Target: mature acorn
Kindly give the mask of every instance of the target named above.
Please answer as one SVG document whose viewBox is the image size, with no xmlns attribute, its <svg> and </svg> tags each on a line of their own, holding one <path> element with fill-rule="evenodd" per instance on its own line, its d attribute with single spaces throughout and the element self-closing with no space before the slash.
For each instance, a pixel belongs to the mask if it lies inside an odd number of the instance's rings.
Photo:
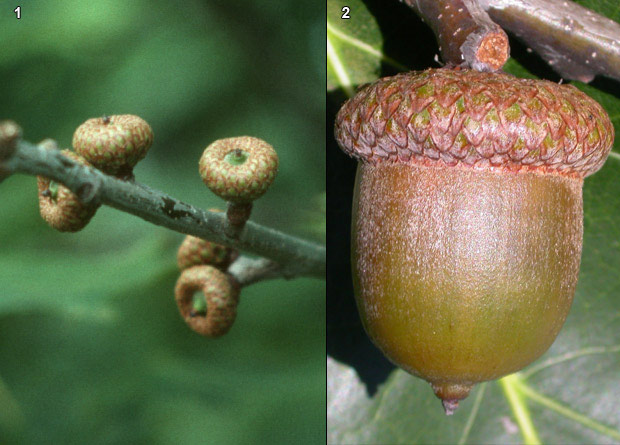
<svg viewBox="0 0 620 445">
<path fill-rule="evenodd" d="M 73 137 L 73 146 L 76 151 L 95 167 L 108 174 L 123 177 L 130 177 L 136 163 L 145 157 L 153 141 L 153 132 L 148 123 L 138 116 L 132 115 L 114 115 L 89 119 L 77 128 Z"/>
<path fill-rule="evenodd" d="M 183 270 L 176 284 L 175 291 L 175 298 L 180 312 L 185 321 L 195 332 L 208 337 L 218 337 L 227 333 L 232 326 L 236 317 L 239 300 L 240 287 L 231 276 L 212 266 L 206 265 L 198 265 Z M 194 300 L 194 294 L 200 290 L 204 295 L 204 300 Z"/>
<path fill-rule="evenodd" d="M 37 182 L 39 202 L 39 208 L 41 216 L 52 228 L 62 232 L 76 232 L 84 228 L 90 221 L 98 209 L 98 205 L 86 204 L 82 203 L 77 196 L 73 192 L 63 185 L 42 176 L 37 176 Z M 62 150 L 61 153 L 65 156 L 83 165 L 87 166 L 91 165 L 86 160 L 77 154 L 69 150 Z M 48 139 L 38 144 L 49 149 L 56 149 L 56 145 L 54 141 Z"/>
<path fill-rule="evenodd" d="M 352 262 L 355 294 L 362 321 L 370 337 L 389 359 L 407 371 L 428 381 L 450 415 L 477 382 L 495 379 L 524 368 L 548 349 L 561 329 L 571 305 L 578 276 L 582 242 L 582 179 L 600 169 L 612 147 L 614 130 L 604 108 L 574 87 L 540 80 L 520 79 L 504 73 L 483 73 L 465 70 L 433 69 L 380 79 L 360 90 L 338 113 L 335 132 L 342 150 L 360 161 L 355 185 L 352 232 Z"/>
</svg>

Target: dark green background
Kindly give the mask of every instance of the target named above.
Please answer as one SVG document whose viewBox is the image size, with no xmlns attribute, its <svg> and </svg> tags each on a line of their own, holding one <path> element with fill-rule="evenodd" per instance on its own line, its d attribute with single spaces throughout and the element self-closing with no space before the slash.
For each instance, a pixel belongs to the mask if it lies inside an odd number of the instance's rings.
<svg viewBox="0 0 620 445">
<path fill-rule="evenodd" d="M 100 209 L 88 228 L 77 234 L 61 234 L 47 227 L 38 214 L 35 177 L 13 176 L 0 185 L 0 443 L 324 443 L 325 435 L 325 285 L 320 279 L 270 280 L 244 289 L 236 323 L 229 335 L 219 340 L 204 339 L 190 331 L 177 313 L 172 291 L 178 275 L 174 256 L 183 236 L 106 207 Z M 270 191 L 255 204 L 254 221 L 320 242 L 324 241 L 325 7 L 321 2 L 183 1 L 110 0 L 93 2 L 74 0 L 36 1 L 21 1 L 22 19 L 16 20 L 11 2 L 0 5 L 0 119 L 11 118 L 23 126 L 25 139 L 34 142 L 50 137 L 69 148 L 74 129 L 85 119 L 106 114 L 136 113 L 154 128 L 155 141 L 146 159 L 135 169 L 136 179 L 203 209 L 225 204 L 209 192 L 198 177 L 197 164 L 204 147 L 217 138 L 244 135 L 258 136 L 272 143 L 280 156 L 280 173 Z"/>
</svg>

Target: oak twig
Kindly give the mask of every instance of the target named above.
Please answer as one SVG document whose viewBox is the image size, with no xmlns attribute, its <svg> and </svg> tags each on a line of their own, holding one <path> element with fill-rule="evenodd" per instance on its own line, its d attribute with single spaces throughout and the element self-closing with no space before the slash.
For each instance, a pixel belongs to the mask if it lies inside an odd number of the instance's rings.
<svg viewBox="0 0 620 445">
<path fill-rule="evenodd" d="M 223 212 L 210 212 L 180 201 L 164 193 L 132 181 L 126 181 L 109 176 L 94 168 L 83 166 L 61 155 L 60 151 L 47 149 L 25 141 L 19 141 L 12 155 L 2 162 L 2 169 L 6 174 L 19 173 L 44 176 L 63 184 L 76 194 L 82 202 L 104 204 L 137 216 L 152 223 L 182 233 L 191 235 L 258 255 L 263 258 L 256 260 L 245 258 L 230 267 L 240 283 L 248 284 L 266 277 L 280 277 L 289 278 L 301 276 L 324 278 L 326 266 L 325 247 L 248 221 L 238 238 L 230 238 L 225 232 L 226 216 Z M 246 272 L 241 270 L 248 265 Z"/>
<path fill-rule="evenodd" d="M 505 33 L 498 24 L 494 23 L 475 0 L 401 0 L 416 11 L 421 17 L 432 29 L 436 36 L 443 61 L 449 64 L 473 68 L 479 71 L 497 71 L 502 67 L 509 57 L 509 48 L 508 39 Z"/>
<path fill-rule="evenodd" d="M 571 1 L 561 0 L 479 0 L 480 4 L 497 23 L 517 37 L 536 52 L 564 78 L 577 80 L 588 83 L 597 75 L 603 75 L 620 80 L 620 24 L 598 14 Z"/>
<path fill-rule="evenodd" d="M 282 267 L 278 264 L 266 258 L 259 258 L 255 259 L 244 256 L 241 256 L 230 266 L 227 272 L 234 277 L 240 286 L 244 287 L 266 279 L 277 278 L 282 276 Z"/>
</svg>

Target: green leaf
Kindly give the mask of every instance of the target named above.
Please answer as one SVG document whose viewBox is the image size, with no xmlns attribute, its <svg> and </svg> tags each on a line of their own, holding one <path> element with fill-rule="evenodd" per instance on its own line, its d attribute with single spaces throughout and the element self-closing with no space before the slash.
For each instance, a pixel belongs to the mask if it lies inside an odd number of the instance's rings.
<svg viewBox="0 0 620 445">
<path fill-rule="evenodd" d="M 620 316 L 620 164 L 620 142 L 617 138 L 610 156 L 602 170 L 584 181 L 584 242 L 580 275 L 574 302 L 566 323 L 552 347 L 538 360 L 521 371 L 500 380 L 479 384 L 452 417 L 445 417 L 440 403 L 427 383 L 399 369 L 391 370 L 384 379 L 374 373 L 370 378 L 365 369 L 384 369 L 386 364 L 376 357 L 373 346 L 354 343 L 355 333 L 361 326 L 349 322 L 343 329 L 349 336 L 340 340 L 355 354 L 328 357 L 328 443 L 452 443 L 456 444 L 539 443 L 620 443 Z M 559 80 L 552 70 L 516 43 L 512 48 L 512 59 L 505 65 L 505 70 L 521 77 L 543 77 Z M 601 103 L 612 119 L 616 134 L 620 134 L 620 97 L 607 82 L 597 81 L 590 85 L 573 83 Z M 390 5 L 376 1 L 364 2 L 373 11 L 381 9 L 380 29 L 389 30 L 392 43 L 399 41 L 399 29 L 389 29 L 390 17 L 395 20 L 402 11 L 402 5 Z M 617 9 L 608 2 L 583 1 L 579 3 L 618 19 Z M 358 40 L 376 39 L 374 32 L 356 34 Z M 431 59 L 414 68 L 421 69 L 435 65 Z M 421 21 L 410 23 L 422 33 L 424 25 Z M 352 299 L 352 294 L 331 298 Z M 342 66 L 351 62 L 343 57 Z M 372 385 L 379 382 L 376 392 Z M 366 17 L 360 25 L 369 23 Z M 380 56 L 385 60 L 391 53 Z"/>
<path fill-rule="evenodd" d="M 327 5 L 327 85 L 328 91 L 338 88 L 342 88 L 348 96 L 353 96 L 354 86 L 376 79 L 378 74 L 382 57 L 381 47 L 382 43 L 381 34 L 375 20 L 361 0 L 355 0 L 345 3 L 334 0 L 328 0 Z M 345 13 L 351 18 L 342 18 Z"/>
</svg>

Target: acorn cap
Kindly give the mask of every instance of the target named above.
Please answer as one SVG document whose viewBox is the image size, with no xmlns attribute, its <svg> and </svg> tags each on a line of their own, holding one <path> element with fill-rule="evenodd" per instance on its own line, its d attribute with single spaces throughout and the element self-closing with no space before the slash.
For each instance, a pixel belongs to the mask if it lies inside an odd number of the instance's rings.
<svg viewBox="0 0 620 445">
<path fill-rule="evenodd" d="M 583 178 L 599 170 L 610 152 L 614 136 L 614 129 L 605 110 L 595 101 L 573 86 L 558 84 L 543 80 L 521 79 L 505 73 L 484 73 L 468 70 L 442 68 L 401 74 L 381 79 L 365 87 L 343 105 L 337 116 L 335 128 L 336 138 L 342 150 L 364 162 L 398 162 L 428 165 L 460 166 L 504 171 L 554 173 Z"/>
<path fill-rule="evenodd" d="M 239 298 L 240 288 L 230 276 L 214 267 L 206 265 L 198 265 L 183 270 L 175 286 L 175 298 L 180 312 L 185 321 L 195 332 L 208 337 L 218 337 L 227 333 L 232 326 L 236 317 Z M 193 314 L 193 296 L 196 291 L 202 291 L 206 300 L 206 315 Z"/>
<path fill-rule="evenodd" d="M 50 226 L 61 232 L 76 232 L 84 228 L 89 222 L 95 214 L 99 206 L 95 205 L 82 203 L 74 193 L 62 184 L 55 183 L 55 197 L 50 191 L 52 181 L 48 178 L 41 176 L 37 176 L 37 182 L 39 202 L 39 208 L 41 216 Z M 85 166 L 91 165 L 81 156 L 69 150 L 62 150 L 61 153 L 66 157 Z M 47 139 L 38 144 L 49 149 L 56 149 L 55 141 Z"/>
<path fill-rule="evenodd" d="M 180 271 L 196 265 L 211 265 L 221 270 L 226 270 L 230 265 L 238 256 L 238 250 L 189 235 L 187 235 L 180 246 L 177 253 L 177 263 Z"/>
<path fill-rule="evenodd" d="M 277 174 L 279 161 L 277 154 L 273 147 L 264 140 L 249 136 L 242 136 L 216 140 L 205 149 L 199 161 L 199 172 L 203 181 L 211 191 L 223 199 L 236 203 L 249 203 L 262 196 L 273 182 Z"/>
<path fill-rule="evenodd" d="M 95 167 L 109 174 L 124 174 L 131 171 L 138 162 L 145 157 L 153 142 L 153 132 L 149 124 L 137 115 L 113 115 L 89 119 L 79 126 L 75 131 L 72 142 L 76 152 L 82 156 Z"/>
</svg>

